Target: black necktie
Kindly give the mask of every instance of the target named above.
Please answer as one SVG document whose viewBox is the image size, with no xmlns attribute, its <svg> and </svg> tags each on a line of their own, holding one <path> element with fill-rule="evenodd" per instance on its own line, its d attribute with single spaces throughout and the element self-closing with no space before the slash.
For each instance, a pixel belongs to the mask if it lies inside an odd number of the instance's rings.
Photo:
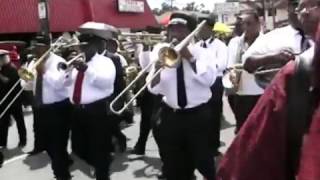
<svg viewBox="0 0 320 180">
<path fill-rule="evenodd" d="M 43 102 L 42 103 L 43 99 L 42 99 L 43 97 L 43 90 L 42 92 L 43 86 L 43 75 L 39 73 L 38 73 L 36 81 L 35 94 L 35 102 L 37 106 L 41 105 Z"/>
<path fill-rule="evenodd" d="M 302 30 L 298 30 L 300 35 L 301 35 L 302 39 L 301 37 L 300 48 L 301 46 L 301 52 L 303 52 L 310 48 L 310 44 L 303 31 Z"/>
<path fill-rule="evenodd" d="M 186 90 L 185 86 L 184 77 L 183 62 L 182 61 L 180 65 L 177 69 L 177 89 L 178 101 L 178 105 L 183 109 L 187 104 Z"/>
<path fill-rule="evenodd" d="M 206 48 L 207 48 L 207 45 L 205 41 L 203 43 L 202 41 L 201 47 Z"/>
</svg>

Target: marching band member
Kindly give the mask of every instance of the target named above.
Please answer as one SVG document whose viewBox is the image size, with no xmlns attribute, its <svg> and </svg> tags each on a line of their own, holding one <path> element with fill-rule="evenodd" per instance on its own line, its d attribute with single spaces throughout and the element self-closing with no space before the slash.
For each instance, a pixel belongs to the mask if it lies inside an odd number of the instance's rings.
<svg viewBox="0 0 320 180">
<path fill-rule="evenodd" d="M 26 144 L 26 130 L 24 118 L 22 108 L 22 99 L 19 97 L 0 120 L 0 146 L 7 147 L 8 131 L 10 124 L 10 120 L 11 120 L 10 116 L 12 116 L 16 122 L 18 130 L 19 138 L 20 142 L 19 143 L 19 147 L 24 147 Z M 0 50 L 0 98 L 2 99 L 14 85 L 19 79 L 19 76 L 16 67 L 11 63 L 10 58 L 8 52 L 4 50 Z M 21 86 L 17 86 L 14 90 L 4 102 L 0 106 L 1 112 L 7 107 L 17 93 L 21 88 Z"/>
<path fill-rule="evenodd" d="M 58 69 L 58 64 L 67 62 L 62 57 L 58 56 L 51 51 L 36 68 L 34 73 L 37 77 L 32 81 L 23 81 L 22 85 L 25 86 L 32 84 L 34 88 L 34 98 L 37 114 L 35 118 L 36 128 L 38 135 L 36 138 L 41 138 L 41 142 L 51 159 L 53 172 L 57 180 L 67 180 L 71 178 L 69 167 L 73 161 L 69 159 L 69 155 L 67 151 L 67 147 L 70 128 L 70 118 L 71 106 L 68 97 L 68 88 L 64 82 L 65 76 L 68 74 L 64 71 Z M 40 58 L 50 47 L 50 39 L 42 36 L 39 36 L 35 45 L 35 57 Z"/>
<path fill-rule="evenodd" d="M 80 42 L 86 42 L 86 45 L 81 46 L 81 50 L 85 53 L 86 62 L 79 61 L 74 63 L 75 70 L 73 69 L 67 80 L 71 84 L 70 93 L 70 99 L 74 106 L 72 133 L 72 151 L 78 156 L 94 167 L 97 180 L 104 180 L 109 179 L 109 169 L 111 162 L 111 154 L 112 144 L 111 140 L 112 132 L 112 124 L 108 119 L 107 101 L 114 91 L 114 83 L 116 76 L 116 70 L 112 60 L 106 57 L 102 54 L 106 47 L 106 42 L 104 42 L 112 36 L 108 32 L 100 29 L 95 29 L 96 25 L 99 26 L 99 24 L 91 23 L 87 23 L 80 26 L 79 31 L 81 34 L 79 38 Z M 86 28 L 90 30 L 81 32 Z M 97 33 L 97 31 L 104 31 L 101 33 Z"/>
<path fill-rule="evenodd" d="M 301 0 L 297 9 L 301 17 L 301 22 L 305 32 L 314 40 L 316 40 L 316 47 L 312 46 L 306 51 L 298 57 L 296 61 L 291 61 L 280 71 L 272 82 L 267 88 L 248 118 L 222 160 L 219 166 L 217 180 L 247 180 L 251 179 L 268 180 L 316 180 L 320 178 L 319 163 L 320 159 L 319 154 L 319 103 L 320 91 L 319 68 L 320 63 L 319 59 L 320 27 L 320 4 L 318 0 Z"/>
<path fill-rule="evenodd" d="M 116 40 L 111 38 L 116 38 L 114 37 L 110 37 L 106 42 L 106 51 L 105 56 L 111 59 L 116 69 L 116 77 L 114 83 L 114 90 L 110 100 L 111 101 L 125 88 L 126 84 L 124 77 L 125 76 L 124 71 L 125 73 L 124 67 L 128 66 L 127 62 L 123 56 L 117 53 L 118 45 Z M 126 139 L 127 139 L 124 133 L 122 133 L 120 125 L 122 119 L 121 115 L 114 114 L 110 114 L 110 118 L 113 123 L 114 127 L 113 128 L 113 135 L 117 140 L 120 152 L 125 152 L 127 148 Z M 116 103 L 117 108 L 121 108 L 124 106 L 125 100 L 126 99 L 122 98 L 117 105 Z M 114 35 L 117 32 L 113 32 Z M 111 28 L 110 31 L 112 31 Z"/>
<path fill-rule="evenodd" d="M 230 105 L 234 107 L 234 111 L 236 122 L 236 128 L 235 132 L 237 133 L 247 118 L 249 114 L 264 91 L 261 87 L 259 87 L 255 81 L 254 76 L 245 71 L 242 71 L 239 78 L 239 83 L 237 91 L 235 93 L 234 101 L 232 105 Z M 242 56 L 250 46 L 254 43 L 256 39 L 262 36 L 260 22 L 258 14 L 254 12 L 250 12 L 242 15 L 243 22 L 245 31 L 243 35 L 238 38 L 233 40 L 234 46 L 230 46 L 228 54 L 228 59 L 229 67 L 238 64 L 243 64 Z"/>
<path fill-rule="evenodd" d="M 278 28 L 264 35 L 256 40 L 243 56 L 244 65 L 244 69 L 250 73 L 254 72 L 259 68 L 264 66 L 268 66 L 278 64 L 284 65 L 290 60 L 294 59 L 294 54 L 298 54 L 301 53 L 310 47 L 310 44 L 303 30 L 304 27 L 301 24 L 298 19 L 295 9 L 297 5 L 297 0 L 293 0 L 288 2 L 289 25 L 281 28 Z M 285 39 L 281 40 L 283 37 L 287 37 Z"/>
<path fill-rule="evenodd" d="M 212 92 L 212 96 L 211 100 L 214 118 L 213 119 L 214 134 L 213 135 L 213 144 L 215 156 L 217 156 L 221 153 L 219 152 L 220 142 L 220 131 L 221 121 L 223 109 L 222 96 L 223 96 L 224 88 L 222 84 L 222 79 L 223 73 L 227 66 L 227 47 L 224 42 L 214 37 L 213 28 L 215 24 L 214 16 L 210 15 L 207 17 L 199 19 L 199 24 L 203 19 L 207 19 L 207 24 L 202 30 L 200 34 L 202 40 L 201 40 L 196 44 L 212 54 L 208 60 L 213 64 L 217 64 L 218 71 L 218 76 L 215 82 L 211 88 Z"/>
<path fill-rule="evenodd" d="M 168 180 L 188 180 L 193 178 L 194 174 L 194 168 L 198 169 L 201 174 L 208 180 L 215 180 L 215 166 L 213 158 L 211 137 L 212 127 L 212 109 L 210 106 L 209 101 L 212 95 L 210 87 L 213 85 L 217 75 L 216 65 L 208 61 L 210 54 L 198 47 L 191 45 L 186 47 L 179 52 L 181 56 L 181 62 L 177 68 L 168 69 L 164 68 L 160 75 L 154 78 L 148 88 L 151 93 L 163 95 L 163 103 L 160 116 L 161 120 L 159 127 L 160 139 L 160 148 L 163 154 L 164 169 Z M 196 26 L 196 20 L 189 16 L 184 14 L 177 13 L 172 15 L 168 28 L 168 34 L 169 40 L 177 39 L 180 43 Z M 163 44 L 160 44 L 155 46 L 151 55 L 151 61 L 157 60 L 159 51 Z M 147 78 L 148 81 L 161 66 L 161 62 L 158 61 L 150 72 Z"/>
</svg>

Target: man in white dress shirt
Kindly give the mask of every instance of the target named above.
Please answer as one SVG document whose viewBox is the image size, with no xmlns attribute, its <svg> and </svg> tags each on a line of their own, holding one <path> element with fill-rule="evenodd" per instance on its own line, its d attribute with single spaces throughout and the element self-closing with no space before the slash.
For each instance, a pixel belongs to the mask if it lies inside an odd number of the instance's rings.
<svg viewBox="0 0 320 180">
<path fill-rule="evenodd" d="M 298 17 L 295 10 L 297 5 L 296 1 L 289 1 L 288 5 L 289 21 L 290 25 L 280 28 L 278 28 L 272 31 L 257 39 L 244 55 L 243 59 L 244 63 L 244 67 L 249 73 L 253 73 L 255 71 L 259 68 L 265 66 L 265 67 L 277 65 L 285 65 L 289 61 L 295 59 L 295 54 L 299 54 L 308 49 L 310 45 L 307 35 L 303 28 L 305 28 L 298 19 Z"/>
<path fill-rule="evenodd" d="M 96 180 L 109 180 L 109 168 L 112 161 L 111 156 L 112 144 L 111 140 L 112 132 L 112 123 L 108 119 L 107 101 L 114 91 L 114 83 L 116 75 L 116 70 L 112 60 L 106 57 L 102 54 L 106 47 L 106 37 L 97 35 L 95 35 L 95 30 L 90 32 L 82 33 L 78 39 L 82 42 L 86 42 L 88 43 L 80 48 L 85 54 L 86 58 L 86 62 L 78 62 L 74 64 L 74 68 L 66 82 L 71 83 L 70 94 L 70 99 L 74 106 L 72 134 L 72 149 L 75 154 L 95 168 Z"/>
<path fill-rule="evenodd" d="M 214 129 L 213 133 L 213 149 L 215 156 L 219 156 L 220 138 L 220 132 L 221 120 L 223 108 L 222 95 L 223 97 L 224 88 L 222 84 L 222 79 L 223 73 L 227 66 L 227 47 L 224 42 L 214 37 L 213 28 L 215 24 L 215 19 L 213 15 L 209 15 L 204 18 L 199 18 L 199 24 L 203 20 L 207 20 L 206 26 L 203 29 L 199 34 L 202 40 L 201 40 L 196 44 L 212 54 L 209 58 L 208 56 L 208 60 L 215 65 L 217 65 L 218 71 L 218 76 L 215 82 L 211 88 L 212 92 L 212 96 L 211 100 L 213 112 L 213 125 Z"/>
<path fill-rule="evenodd" d="M 66 86 L 64 82 L 67 72 L 58 69 L 58 64 L 67 62 L 63 58 L 51 52 L 47 56 L 35 69 L 36 78 L 32 81 L 22 82 L 22 86 L 28 86 L 29 83 L 33 84 L 33 88 L 35 105 L 37 108 L 37 132 L 40 137 L 44 147 L 51 159 L 52 168 L 56 179 L 61 180 L 68 180 L 72 178 L 69 171 L 69 167 L 72 163 L 67 152 L 67 148 L 70 126 L 70 119 L 71 105 L 68 99 L 68 86 Z M 50 39 L 43 37 L 38 39 L 35 49 L 35 54 L 38 59 L 41 56 L 49 49 Z"/>
<path fill-rule="evenodd" d="M 216 65 L 208 61 L 209 53 L 198 46 L 190 45 L 180 52 L 181 56 L 181 62 L 177 68 L 164 68 L 159 76 L 153 79 L 151 84 L 148 87 L 151 93 L 162 95 L 163 99 L 162 109 L 160 115 L 161 121 L 159 126 L 160 140 L 160 147 L 163 153 L 164 169 L 168 180 L 188 180 L 193 179 L 194 167 L 208 180 L 215 180 L 215 168 L 212 149 L 212 140 L 211 136 L 212 130 L 212 109 L 209 103 L 212 95 L 210 88 L 215 81 L 217 74 L 217 70 Z M 169 40 L 176 39 L 180 42 L 196 27 L 196 20 L 189 16 L 184 14 L 177 13 L 172 15 L 168 28 L 168 34 Z M 159 51 L 161 47 L 165 46 L 163 43 L 155 46 L 151 55 L 151 61 L 157 60 Z M 151 70 L 147 78 L 148 81 L 161 66 L 161 62 L 157 62 Z"/>
<path fill-rule="evenodd" d="M 253 75 L 245 71 L 242 71 L 240 77 L 239 83 L 239 87 L 234 98 L 233 104 L 230 105 L 234 107 L 233 111 L 234 111 L 236 122 L 236 128 L 235 132 L 237 133 L 247 118 L 247 117 L 264 91 L 256 83 Z M 245 31 L 243 35 L 233 40 L 233 45 L 229 46 L 228 59 L 228 66 L 232 67 L 236 64 L 242 64 L 242 56 L 250 46 L 254 43 L 256 39 L 263 35 L 261 32 L 261 28 L 259 17 L 256 12 L 249 12 L 242 15 L 243 23 Z"/>
</svg>

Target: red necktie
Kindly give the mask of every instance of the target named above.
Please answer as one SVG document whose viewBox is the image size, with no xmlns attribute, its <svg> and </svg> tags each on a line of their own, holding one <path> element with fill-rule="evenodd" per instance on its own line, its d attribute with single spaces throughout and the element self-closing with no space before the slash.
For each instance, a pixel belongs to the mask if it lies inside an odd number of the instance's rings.
<svg viewBox="0 0 320 180">
<path fill-rule="evenodd" d="M 73 102 L 76 104 L 80 104 L 81 100 L 82 87 L 82 83 L 84 78 L 84 72 L 80 71 L 79 71 L 77 75 L 75 84 L 74 89 L 73 98 Z"/>
</svg>

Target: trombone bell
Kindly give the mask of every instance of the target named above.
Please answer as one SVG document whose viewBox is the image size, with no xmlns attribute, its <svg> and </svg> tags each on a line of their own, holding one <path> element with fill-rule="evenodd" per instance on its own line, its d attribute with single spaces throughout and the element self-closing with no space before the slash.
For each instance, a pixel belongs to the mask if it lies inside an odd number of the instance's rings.
<svg viewBox="0 0 320 180">
<path fill-rule="evenodd" d="M 19 74 L 20 78 L 26 81 L 29 81 L 34 80 L 35 77 L 33 73 L 27 69 L 25 68 L 20 68 L 18 71 L 18 76 Z"/>
<path fill-rule="evenodd" d="M 158 56 L 160 61 L 164 63 L 162 64 L 167 67 L 172 68 L 177 67 L 177 65 L 181 62 L 179 61 L 180 57 L 179 53 L 174 50 L 174 48 L 168 47 L 163 47 L 159 52 L 159 56 Z"/>
</svg>

